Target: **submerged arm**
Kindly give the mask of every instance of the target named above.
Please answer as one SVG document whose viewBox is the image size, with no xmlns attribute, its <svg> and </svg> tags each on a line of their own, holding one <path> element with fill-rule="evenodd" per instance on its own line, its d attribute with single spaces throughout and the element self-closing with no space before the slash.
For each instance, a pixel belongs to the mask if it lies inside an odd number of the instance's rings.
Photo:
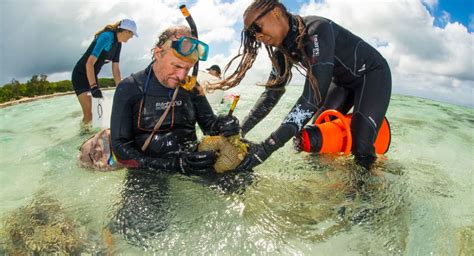
<svg viewBox="0 0 474 256">
<path fill-rule="evenodd" d="M 250 112 L 244 119 L 242 123 L 242 136 L 243 136 L 256 126 L 259 122 L 265 118 L 279 101 L 285 92 L 285 87 L 288 82 L 287 80 L 269 87 L 266 87 L 265 91 L 263 92 Z M 280 68 L 278 72 L 274 66 L 267 82 L 269 82 L 277 78 L 276 71 L 283 75 L 285 68 L 285 63 L 283 55 L 279 50 L 275 53 Z"/>
</svg>

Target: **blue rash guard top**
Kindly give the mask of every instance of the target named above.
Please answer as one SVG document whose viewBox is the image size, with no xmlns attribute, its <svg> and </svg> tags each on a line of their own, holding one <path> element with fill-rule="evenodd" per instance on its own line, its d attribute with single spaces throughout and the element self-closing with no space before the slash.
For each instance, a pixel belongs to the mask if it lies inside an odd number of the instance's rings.
<svg viewBox="0 0 474 256">
<path fill-rule="evenodd" d="M 77 63 L 75 67 L 74 71 L 82 74 L 86 74 L 85 66 L 90 55 L 92 55 L 98 59 L 94 65 L 94 72 L 96 76 L 100 71 L 103 65 L 111 61 L 117 63 L 119 62 L 120 58 L 121 47 L 121 43 L 117 39 L 116 33 L 112 31 L 104 31 L 96 37 L 79 61 Z"/>
<path fill-rule="evenodd" d="M 114 33 L 110 31 L 106 31 L 106 32 L 100 34 L 97 38 L 96 43 L 92 51 L 91 55 L 96 56 L 94 57 L 99 58 L 100 55 L 103 50 L 107 52 L 109 52 L 115 40 L 114 35 Z"/>
</svg>

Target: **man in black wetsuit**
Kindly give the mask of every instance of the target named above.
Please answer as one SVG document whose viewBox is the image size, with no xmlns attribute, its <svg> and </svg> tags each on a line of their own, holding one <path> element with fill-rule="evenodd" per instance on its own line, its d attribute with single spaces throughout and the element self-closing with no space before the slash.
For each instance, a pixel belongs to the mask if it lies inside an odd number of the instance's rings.
<svg viewBox="0 0 474 256">
<path fill-rule="evenodd" d="M 351 129 L 353 140 L 352 153 L 357 163 L 369 170 L 376 158 L 374 144 L 379 129 L 388 107 L 391 93 L 391 74 L 388 64 L 378 51 L 354 34 L 326 18 L 315 16 L 302 17 L 288 13 L 285 7 L 277 0 L 255 0 L 244 12 L 244 29 L 242 65 L 221 84 L 231 88 L 240 83 L 246 72 L 252 65 L 258 53 L 259 48 L 263 42 L 273 64 L 273 70 L 266 85 L 266 89 L 242 124 L 242 135 L 246 134 L 269 113 L 278 102 L 285 91 L 285 87 L 291 78 L 291 69 L 293 65 L 306 72 L 306 80 L 302 94 L 282 123 L 264 142 L 252 146 L 251 152 L 237 169 L 250 169 L 266 160 L 270 155 L 298 133 L 309 120 L 326 109 L 335 109 L 345 114 L 353 107 Z"/>
<path fill-rule="evenodd" d="M 167 228 L 169 215 L 168 186 L 167 174 L 172 173 L 181 173 L 189 175 L 204 175 L 214 173 L 215 154 L 211 152 L 196 152 L 196 122 L 205 134 L 230 136 L 240 133 L 239 121 L 233 116 L 215 116 L 205 96 L 201 95 L 197 87 L 189 88 L 185 83 L 189 71 L 198 60 L 205 60 L 207 56 L 207 45 L 192 37 L 190 29 L 183 26 L 169 27 L 160 35 L 153 51 L 153 62 L 146 68 L 124 79 L 117 87 L 114 97 L 111 119 L 111 140 L 112 150 L 117 161 L 132 170 L 128 172 L 121 206 L 109 228 L 125 235 L 130 243 L 142 245 L 150 237 Z M 146 150 L 141 149 L 145 142 L 152 133 L 151 140 Z M 163 122 L 157 131 L 154 126 L 163 116 Z"/>
<path fill-rule="evenodd" d="M 111 142 L 113 151 L 117 161 L 129 168 L 158 170 L 164 172 L 170 172 L 179 171 L 186 174 L 198 174 L 212 171 L 212 166 L 216 160 L 213 152 L 195 152 L 196 136 L 196 122 L 200 126 L 204 133 L 212 135 L 223 134 L 227 136 L 233 135 L 239 132 L 238 120 L 234 117 L 221 116 L 216 118 L 205 96 L 200 94 L 199 89 L 195 87 L 186 89 L 181 86 L 184 82 L 189 71 L 207 50 L 201 42 L 190 37 L 190 30 L 186 27 L 172 27 L 165 31 L 160 37 L 153 51 L 154 62 L 146 68 L 124 79 L 118 86 L 115 93 L 111 117 Z M 145 151 L 140 150 L 154 129 L 155 125 L 171 103 L 171 106 L 159 129 L 154 134 L 148 147 Z M 183 52 L 191 47 L 196 48 L 189 53 Z M 178 95 L 172 100 L 175 91 Z"/>
</svg>

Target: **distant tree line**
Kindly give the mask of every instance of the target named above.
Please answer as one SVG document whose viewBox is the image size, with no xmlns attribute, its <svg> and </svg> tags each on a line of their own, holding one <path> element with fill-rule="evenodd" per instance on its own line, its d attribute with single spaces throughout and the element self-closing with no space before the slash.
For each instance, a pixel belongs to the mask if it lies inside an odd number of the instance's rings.
<svg viewBox="0 0 474 256">
<path fill-rule="evenodd" d="M 23 84 L 18 81 L 14 79 L 9 83 L 4 85 L 5 86 L 0 87 L 0 103 L 2 103 L 13 100 L 17 100 L 26 97 L 32 97 L 51 94 L 60 92 L 64 92 L 73 91 L 72 83 L 70 80 L 66 80 L 55 82 L 49 82 L 46 75 L 33 75 L 31 79 L 24 83 Z M 99 78 L 99 84 L 101 88 L 114 87 L 116 82 L 111 78 Z"/>
</svg>

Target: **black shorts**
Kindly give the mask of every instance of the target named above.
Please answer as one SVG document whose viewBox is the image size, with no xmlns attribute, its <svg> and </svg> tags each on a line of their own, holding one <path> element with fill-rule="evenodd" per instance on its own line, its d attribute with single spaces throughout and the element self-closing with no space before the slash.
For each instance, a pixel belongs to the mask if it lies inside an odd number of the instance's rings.
<svg viewBox="0 0 474 256">
<path fill-rule="evenodd" d="M 90 88 L 89 83 L 87 77 L 87 75 L 76 71 L 75 69 L 72 73 L 72 79 L 71 79 L 74 90 L 77 96 L 85 92 L 91 91 L 90 90 Z"/>
</svg>

